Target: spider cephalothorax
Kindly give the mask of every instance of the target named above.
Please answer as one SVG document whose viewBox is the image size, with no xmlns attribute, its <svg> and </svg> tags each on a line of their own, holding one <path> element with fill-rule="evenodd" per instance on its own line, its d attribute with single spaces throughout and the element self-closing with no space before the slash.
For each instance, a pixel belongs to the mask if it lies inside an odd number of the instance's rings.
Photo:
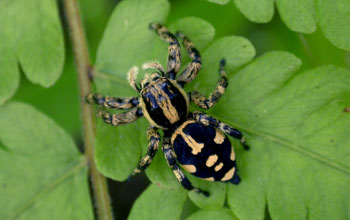
<svg viewBox="0 0 350 220">
<path fill-rule="evenodd" d="M 186 120 L 188 114 L 189 106 L 189 99 L 186 93 L 176 81 L 154 73 L 150 77 L 146 77 L 141 83 L 140 100 L 140 105 L 145 116 L 152 126 L 165 130 L 169 130 L 178 124 Z"/>
<path fill-rule="evenodd" d="M 228 84 L 224 69 L 225 61 L 221 60 L 219 68 L 220 79 L 213 93 L 207 98 L 202 94 L 196 91 L 186 93 L 182 86 L 194 79 L 201 67 L 200 54 L 189 39 L 183 33 L 177 33 L 178 37 L 182 39 L 184 45 L 192 61 L 177 78 L 176 75 L 181 67 L 180 45 L 175 36 L 162 25 L 153 23 L 149 27 L 158 33 L 162 40 L 169 43 L 167 70 L 165 71 L 159 62 L 148 62 L 143 65 L 143 69 L 154 69 L 158 71 L 144 77 L 139 86 L 136 82 L 138 67 L 132 67 L 128 74 L 128 80 L 132 88 L 139 93 L 140 97 L 117 98 L 104 96 L 97 94 L 91 94 L 87 96 L 87 102 L 97 104 L 105 108 L 122 109 L 130 109 L 129 111 L 119 114 L 114 114 L 100 110 L 98 114 L 106 123 L 116 126 L 132 122 L 144 115 L 150 124 L 147 134 L 149 141 L 147 153 L 140 161 L 139 166 L 134 170 L 133 175 L 147 168 L 151 162 L 158 148 L 160 140 L 158 129 L 164 130 L 163 145 L 163 152 L 170 168 L 174 171 L 177 180 L 187 189 L 208 195 L 208 193 L 198 188 L 193 187 L 177 164 L 179 164 L 188 172 L 200 178 L 210 181 L 230 182 L 236 184 L 240 182 L 236 168 L 235 154 L 230 142 L 225 133 L 240 140 L 246 149 L 245 141 L 240 131 L 205 114 L 197 111 L 192 113 L 188 111 L 190 101 L 204 109 L 208 109 L 215 105 L 224 92 Z"/>
</svg>

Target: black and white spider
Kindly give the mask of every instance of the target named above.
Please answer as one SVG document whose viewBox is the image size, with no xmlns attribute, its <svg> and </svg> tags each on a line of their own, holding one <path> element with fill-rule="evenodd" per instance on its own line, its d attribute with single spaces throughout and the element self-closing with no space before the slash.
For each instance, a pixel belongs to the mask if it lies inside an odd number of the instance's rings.
<svg viewBox="0 0 350 220">
<path fill-rule="evenodd" d="M 157 130 L 161 128 L 164 132 L 162 149 L 168 164 L 183 187 L 190 190 L 208 195 L 206 191 L 193 187 L 178 165 L 179 163 L 182 168 L 197 177 L 210 181 L 230 182 L 237 185 L 240 181 L 236 168 L 235 153 L 228 138 L 225 133 L 240 140 L 244 147 L 248 148 L 240 131 L 212 117 L 198 111 L 191 113 L 189 109 L 190 101 L 204 109 L 208 109 L 215 105 L 219 99 L 223 95 L 228 84 L 224 68 L 225 60 L 221 61 L 219 67 L 220 78 L 215 89 L 207 99 L 201 92 L 193 91 L 186 93 L 183 88 L 185 84 L 191 82 L 197 75 L 201 67 L 201 59 L 198 51 L 190 40 L 183 34 L 178 31 L 177 36 L 181 39 L 192 61 L 177 78 L 176 75 L 179 71 L 181 64 L 180 45 L 176 37 L 164 26 L 160 24 L 152 23 L 149 28 L 156 31 L 162 40 L 170 44 L 168 48 L 168 59 L 166 72 L 158 62 L 147 62 L 142 67 L 146 69 L 156 69 L 157 71 L 144 78 L 138 86 L 136 82 L 138 67 L 132 67 L 128 74 L 128 79 L 131 87 L 139 93 L 141 97 L 133 97 L 123 98 L 103 96 L 98 94 L 90 94 L 86 98 L 89 103 L 94 103 L 105 108 L 118 109 L 131 109 L 121 114 L 112 114 L 106 111 L 100 110 L 97 115 L 106 123 L 116 126 L 133 122 L 143 115 L 150 124 L 147 133 L 149 142 L 146 155 L 141 158 L 139 165 L 134 171 L 133 175 L 147 168 L 150 164 L 159 146 L 160 136 Z"/>
</svg>

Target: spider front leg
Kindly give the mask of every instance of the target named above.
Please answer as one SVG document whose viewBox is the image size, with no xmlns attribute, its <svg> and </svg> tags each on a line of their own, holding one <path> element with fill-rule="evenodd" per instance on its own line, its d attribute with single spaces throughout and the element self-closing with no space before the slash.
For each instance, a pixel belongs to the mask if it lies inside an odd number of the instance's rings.
<svg viewBox="0 0 350 220">
<path fill-rule="evenodd" d="M 158 34 L 162 40 L 170 44 L 168 48 L 168 56 L 167 71 L 165 76 L 170 78 L 171 79 L 175 79 L 176 74 L 179 70 L 181 65 L 181 59 L 180 46 L 174 34 L 170 33 L 166 27 L 160 24 L 156 23 L 151 23 L 150 25 L 150 29 L 155 30 Z"/>
<path fill-rule="evenodd" d="M 160 136 L 156 128 L 150 127 L 149 129 L 148 127 L 147 134 L 148 140 L 149 142 L 147 152 L 145 156 L 143 156 L 139 163 L 138 167 L 135 169 L 131 175 L 132 176 L 144 170 L 150 165 L 152 161 L 154 156 L 158 149 L 160 140 Z"/>
<path fill-rule="evenodd" d="M 196 91 L 192 91 L 190 94 L 190 100 L 196 104 L 198 106 L 204 109 L 208 109 L 215 105 L 218 101 L 221 96 L 223 95 L 228 84 L 228 81 L 226 77 L 226 73 L 224 69 L 225 64 L 225 60 L 223 58 L 220 62 L 219 71 L 219 73 L 221 77 L 218 82 L 216 87 L 212 94 L 207 98 L 202 94 L 201 93 Z"/>
<path fill-rule="evenodd" d="M 140 117 L 143 115 L 142 110 L 141 108 L 136 108 L 129 111 L 119 114 L 112 114 L 108 112 L 103 110 L 99 110 L 97 114 L 98 117 L 101 117 L 104 122 L 111 125 L 116 126 L 117 126 L 130 123 L 135 121 Z"/>
<path fill-rule="evenodd" d="M 101 94 L 93 93 L 95 94 L 90 94 L 85 97 L 86 101 L 91 104 L 96 104 L 104 108 L 109 109 L 130 109 L 137 106 L 139 103 L 139 99 L 136 97 L 123 97 L 123 98 L 107 96 L 102 96 Z"/>
<path fill-rule="evenodd" d="M 186 83 L 191 82 L 197 75 L 201 67 L 201 59 L 199 51 L 195 48 L 194 44 L 189 40 L 190 39 L 180 32 L 177 32 L 177 36 L 182 39 L 184 45 L 189 55 L 192 60 L 191 62 L 185 69 L 177 79 L 178 83 L 182 85 Z"/>
<path fill-rule="evenodd" d="M 196 112 L 193 112 L 193 118 L 197 121 L 205 125 L 210 125 L 216 128 L 220 129 L 220 130 L 236 139 L 239 139 L 244 148 L 244 149 L 249 150 L 249 146 L 246 143 L 245 139 L 242 134 L 239 130 L 235 129 L 228 125 L 216 119 L 215 118 L 205 114 L 198 111 L 194 111 Z"/>
<path fill-rule="evenodd" d="M 165 137 L 163 143 L 162 149 L 166 159 L 169 166 L 173 171 L 177 179 L 186 190 L 192 191 L 197 193 L 201 193 L 206 196 L 209 196 L 209 193 L 198 188 L 193 187 L 191 183 L 187 177 L 185 176 L 183 172 L 179 167 L 176 162 L 175 152 L 174 151 L 171 146 L 169 137 Z"/>
</svg>

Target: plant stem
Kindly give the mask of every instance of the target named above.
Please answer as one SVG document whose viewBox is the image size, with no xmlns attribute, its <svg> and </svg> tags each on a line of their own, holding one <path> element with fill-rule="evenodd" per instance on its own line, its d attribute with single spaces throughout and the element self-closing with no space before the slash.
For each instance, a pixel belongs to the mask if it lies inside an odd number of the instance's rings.
<svg viewBox="0 0 350 220">
<path fill-rule="evenodd" d="M 83 126 L 83 137 L 85 153 L 88 161 L 94 196 L 95 204 L 97 208 L 97 215 L 99 220 L 112 220 L 113 218 L 106 180 L 98 171 L 95 164 L 94 159 L 95 124 L 93 110 L 92 106 L 86 103 L 83 98 L 81 98 L 80 105 L 81 103 Z M 85 97 L 87 94 L 91 93 L 91 82 L 89 78 L 90 64 L 87 45 L 84 31 L 78 7 L 77 0 L 63 0 L 64 10 L 70 30 L 70 36 L 75 56 L 76 68 L 77 68 L 80 97 Z"/>
</svg>

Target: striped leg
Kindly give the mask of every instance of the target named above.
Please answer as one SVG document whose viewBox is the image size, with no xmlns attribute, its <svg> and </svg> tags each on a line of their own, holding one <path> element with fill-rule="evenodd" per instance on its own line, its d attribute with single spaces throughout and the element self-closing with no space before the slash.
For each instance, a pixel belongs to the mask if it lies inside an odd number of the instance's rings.
<svg viewBox="0 0 350 220">
<path fill-rule="evenodd" d="M 120 114 L 112 114 L 106 111 L 100 110 L 98 111 L 97 116 L 102 118 L 102 119 L 105 123 L 110 124 L 114 126 L 117 126 L 130 123 L 136 121 L 139 117 L 143 115 L 142 112 L 141 108 L 135 108 L 131 110 Z"/>
<path fill-rule="evenodd" d="M 165 72 L 162 66 L 159 62 L 155 61 L 152 61 L 144 63 L 142 67 L 144 67 L 142 68 L 146 70 L 149 69 L 157 69 L 161 74 L 163 77 L 165 74 Z"/>
<path fill-rule="evenodd" d="M 192 91 L 190 94 L 190 98 L 192 102 L 193 102 L 198 106 L 204 109 L 208 109 L 215 105 L 218 101 L 221 96 L 223 95 L 228 84 L 228 81 L 226 77 L 226 73 L 224 69 L 225 64 L 225 60 L 223 58 L 220 63 L 219 72 L 221 77 L 217 84 L 217 85 L 215 89 L 208 99 L 202 94 L 201 93 L 196 91 Z"/>
<path fill-rule="evenodd" d="M 147 131 L 147 135 L 149 142 L 147 152 L 145 156 L 143 156 L 139 163 L 138 167 L 135 169 L 131 175 L 132 176 L 146 169 L 151 163 L 154 156 L 158 149 L 160 140 L 160 136 L 156 128 L 150 127 Z"/>
<path fill-rule="evenodd" d="M 198 111 L 194 111 L 196 112 L 193 112 L 193 118 L 197 121 L 205 125 L 210 125 L 214 127 L 219 129 L 225 133 L 233 137 L 234 138 L 239 139 L 244 148 L 248 151 L 249 147 L 246 143 L 245 139 L 242 134 L 239 130 L 235 129 L 228 125 L 212 117 Z"/>
<path fill-rule="evenodd" d="M 176 74 L 179 70 L 181 65 L 181 61 L 180 46 L 175 36 L 171 33 L 170 33 L 166 27 L 160 24 L 155 23 L 151 23 L 150 25 L 150 29 L 155 30 L 158 34 L 162 40 L 170 44 L 168 48 L 168 57 L 167 70 L 166 77 L 168 77 L 171 79 L 175 79 Z"/>
<path fill-rule="evenodd" d="M 128 97 L 122 98 L 106 96 L 102 96 L 101 94 L 94 93 L 96 94 L 90 94 L 85 97 L 86 101 L 91 104 L 96 104 L 103 107 L 103 108 L 110 109 L 129 109 L 135 107 L 139 104 L 139 101 L 137 97 Z"/>
<path fill-rule="evenodd" d="M 166 159 L 169 166 L 173 171 L 177 179 L 185 189 L 198 193 L 201 193 L 206 196 L 209 196 L 209 193 L 198 188 L 193 187 L 191 183 L 187 177 L 185 176 L 183 172 L 179 167 L 176 162 L 175 156 L 175 152 L 173 150 L 170 144 L 170 140 L 169 137 L 165 137 L 163 143 L 162 149 Z"/>
<path fill-rule="evenodd" d="M 130 85 L 135 91 L 140 92 L 141 89 L 140 89 L 139 85 L 137 85 L 136 81 L 138 73 L 139 73 L 139 70 L 137 66 L 133 66 L 129 71 L 127 75 L 127 79 L 128 79 Z"/>
<path fill-rule="evenodd" d="M 193 43 L 183 34 L 179 32 L 177 32 L 177 36 L 183 40 L 183 43 L 192 61 L 181 74 L 178 78 L 178 82 L 182 85 L 191 81 L 196 77 L 201 67 L 201 59 L 199 51 L 195 48 Z"/>
</svg>

